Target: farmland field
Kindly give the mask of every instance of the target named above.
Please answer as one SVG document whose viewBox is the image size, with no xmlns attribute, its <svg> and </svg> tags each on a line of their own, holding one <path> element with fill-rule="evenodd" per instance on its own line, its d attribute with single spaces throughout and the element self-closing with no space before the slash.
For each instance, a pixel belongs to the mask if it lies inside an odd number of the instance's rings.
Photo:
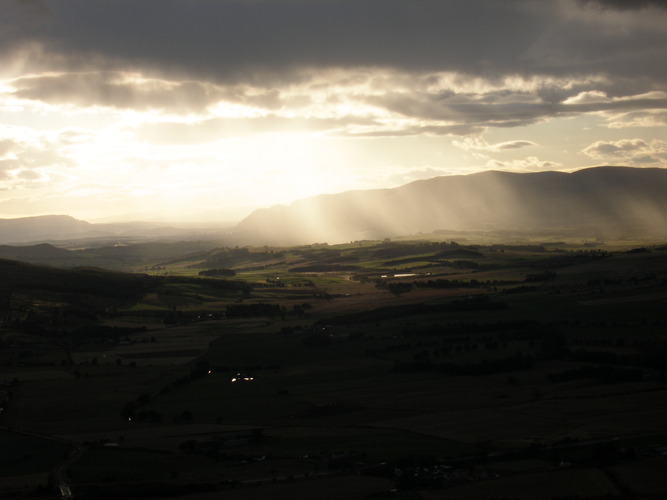
<svg viewBox="0 0 667 500">
<path fill-rule="evenodd" d="M 72 274 L 66 287 L 53 285 L 49 268 L 29 269 L 34 289 L 14 294 L 3 311 L 1 381 L 3 444 L 17 451 L 6 456 L 0 494 L 34 495 L 54 487 L 65 475 L 78 498 L 161 497 L 169 486 L 183 498 L 208 498 L 224 490 L 226 498 L 286 497 L 299 491 L 325 498 L 356 498 L 393 491 L 402 498 L 515 498 L 590 497 L 667 494 L 657 479 L 664 465 L 661 450 L 667 445 L 666 362 L 667 252 L 658 248 L 519 245 L 460 245 L 452 242 L 388 241 L 336 246 L 320 245 L 279 249 L 213 250 L 209 257 L 232 267 L 200 276 L 205 261 L 164 261 L 153 275 Z M 80 284 L 80 280 L 101 280 L 99 287 Z"/>
</svg>

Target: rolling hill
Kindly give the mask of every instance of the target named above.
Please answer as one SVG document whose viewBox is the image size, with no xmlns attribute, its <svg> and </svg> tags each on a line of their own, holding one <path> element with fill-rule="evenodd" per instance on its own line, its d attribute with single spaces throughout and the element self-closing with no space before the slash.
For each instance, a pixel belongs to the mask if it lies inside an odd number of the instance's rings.
<svg viewBox="0 0 667 500">
<path fill-rule="evenodd" d="M 0 244 L 11 244 L 25 242 L 61 239 L 72 239 L 84 237 L 100 236 L 100 231 L 95 229 L 95 226 L 87 222 L 79 220 L 67 215 L 48 215 L 10 219 L 0 219 Z"/>
<path fill-rule="evenodd" d="M 517 173 L 490 171 L 468 175 L 447 176 L 418 181 L 397 188 L 349 192 L 317 196 L 296 201 L 290 205 L 256 210 L 237 226 L 236 235 L 245 241 L 257 243 L 288 244 L 323 242 L 331 243 L 430 232 L 443 229 L 463 231 L 545 231 L 579 235 L 591 238 L 628 237 L 665 238 L 667 231 L 667 169 L 605 166 L 585 169 L 570 173 L 559 172 Z"/>
<path fill-rule="evenodd" d="M 64 242 L 71 247 L 85 247 L 120 244 L 135 244 L 158 241 L 170 242 L 181 241 L 195 241 L 219 239 L 227 232 L 227 227 L 219 224 L 193 223 L 183 223 L 176 225 L 158 221 L 133 221 L 109 223 L 92 223 L 74 218 L 67 215 L 45 215 L 10 219 L 0 219 L 0 245 L 31 245 L 56 242 Z"/>
</svg>

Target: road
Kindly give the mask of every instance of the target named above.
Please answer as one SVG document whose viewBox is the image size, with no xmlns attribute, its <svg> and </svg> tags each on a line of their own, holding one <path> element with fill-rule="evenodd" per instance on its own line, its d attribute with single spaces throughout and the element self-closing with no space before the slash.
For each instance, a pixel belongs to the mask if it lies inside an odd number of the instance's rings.
<svg viewBox="0 0 667 500">
<path fill-rule="evenodd" d="M 53 441 L 71 446 L 73 449 L 68 456 L 64 460 L 57 464 L 53 471 L 57 488 L 62 498 L 72 498 L 73 494 L 67 478 L 67 471 L 69 467 L 83 456 L 86 450 L 86 447 L 77 442 L 56 436 L 43 434 L 0 425 L 0 429 L 17 434 Z"/>
</svg>

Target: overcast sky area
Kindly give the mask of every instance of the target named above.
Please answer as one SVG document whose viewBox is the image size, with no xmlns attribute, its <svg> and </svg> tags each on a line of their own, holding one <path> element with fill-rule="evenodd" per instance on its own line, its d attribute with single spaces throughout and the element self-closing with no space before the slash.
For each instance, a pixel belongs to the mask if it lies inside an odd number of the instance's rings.
<svg viewBox="0 0 667 500">
<path fill-rule="evenodd" d="M 594 165 L 667 166 L 667 1 L 647 0 L 63 0 L 2 0 L 0 7 L 0 218 L 65 213 L 84 220 L 189 219 L 238 220 L 253 209 L 322 193 L 397 186 L 419 179 L 495 169 L 515 172 L 570 171 Z"/>
</svg>

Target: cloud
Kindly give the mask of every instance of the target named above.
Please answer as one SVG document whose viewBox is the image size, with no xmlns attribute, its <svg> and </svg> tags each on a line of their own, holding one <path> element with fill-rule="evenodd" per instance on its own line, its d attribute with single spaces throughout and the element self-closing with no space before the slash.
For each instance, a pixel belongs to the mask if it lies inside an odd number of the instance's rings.
<svg viewBox="0 0 667 500">
<path fill-rule="evenodd" d="M 642 139 L 634 139 L 630 140 L 622 140 L 614 142 L 599 141 L 593 144 L 584 150 L 582 151 L 587 155 L 595 157 L 619 157 L 634 152 L 647 149 L 650 146 Z"/>
<path fill-rule="evenodd" d="M 5 81 L 5 100 L 14 99 L 13 103 L 34 102 L 85 109 L 104 107 L 148 114 L 134 116 L 133 121 L 145 122 L 135 129 L 143 140 L 165 143 L 169 140 L 179 144 L 208 142 L 223 137 L 278 131 L 314 131 L 346 137 L 396 137 L 420 135 L 464 135 L 479 134 L 489 127 L 513 127 L 527 125 L 558 116 L 573 116 L 586 113 L 609 113 L 656 112 L 667 107 L 667 94 L 659 91 L 611 97 L 598 87 L 606 85 L 598 80 L 562 81 L 546 78 L 523 79 L 516 77 L 494 81 L 446 74 L 409 74 L 393 71 L 340 69 L 321 74 L 311 73 L 306 80 L 276 88 L 244 84 L 221 85 L 204 82 L 169 80 L 122 72 L 94 72 L 33 75 Z M 495 150 L 523 148 L 532 144 L 518 142 L 495 146 Z"/>
<path fill-rule="evenodd" d="M 16 78 L 8 83 L 13 89 L 12 96 L 21 99 L 34 100 L 56 105 L 68 104 L 83 107 L 99 106 L 126 109 L 142 110 L 157 109 L 178 112 L 201 112 L 210 105 L 228 96 L 223 90 L 212 85 L 201 82 L 186 81 L 182 82 L 143 77 L 137 74 L 117 72 L 76 72 L 70 73 L 46 74 Z"/>
<path fill-rule="evenodd" d="M 592 91 L 583 93 L 563 101 L 562 105 L 558 107 L 558 112 L 565 113 L 587 113 L 607 111 L 644 110 L 651 109 L 655 110 L 667 108 L 667 93 L 661 91 L 608 98 L 604 92 L 596 91 Z"/>
<path fill-rule="evenodd" d="M 477 33 L 459 28 L 463 25 L 476 25 L 482 33 L 502 38 L 508 26 L 519 27 L 526 16 L 518 7 L 497 5 L 497 1 L 477 0 L 475 9 L 458 2 L 440 2 L 424 3 L 417 8 L 403 1 L 385 0 L 380 8 L 374 0 L 343 1 L 337 0 L 290 0 L 260 1 L 200 0 L 196 2 L 171 0 L 146 0 L 139 3 L 127 0 L 99 0 L 93 5 L 86 3 L 50 2 L 51 22 L 37 30 L 17 30 L 6 41 L 14 45 L 29 42 L 39 43 L 66 57 L 69 64 L 84 68 L 88 57 L 91 61 L 136 68 L 151 68 L 225 79 L 280 78 L 278 74 L 304 67 L 377 66 L 417 69 L 433 67 L 433 60 L 444 56 L 452 64 L 463 66 L 488 64 L 482 59 L 473 60 L 463 51 L 441 52 L 443 47 L 463 42 L 477 52 L 481 50 Z M 30 14 L 14 6 L 14 26 Z M 503 52 L 495 45 L 483 48 L 488 58 Z"/>
<path fill-rule="evenodd" d="M 639 10 L 654 7 L 652 8 L 667 9 L 667 0 L 578 0 L 580 4 L 593 6 L 602 9 L 608 9 L 625 11 L 634 10 Z"/>
<path fill-rule="evenodd" d="M 0 141 L 0 158 L 4 157 L 12 153 L 13 150 L 16 146 L 15 142 L 9 138 L 2 138 Z"/>
<path fill-rule="evenodd" d="M 581 152 L 594 159 L 603 161 L 620 162 L 636 165 L 657 164 L 667 164 L 667 142 L 656 140 L 649 142 L 642 139 L 637 138 L 635 139 L 626 139 L 615 141 L 597 141 L 586 148 Z"/>
<path fill-rule="evenodd" d="M 532 156 L 524 159 L 516 159 L 507 161 L 493 160 L 489 160 L 484 167 L 491 169 L 497 169 L 506 171 L 527 172 L 549 170 L 556 170 L 563 167 L 561 163 L 543 160 L 541 160 L 537 157 Z"/>
<path fill-rule="evenodd" d="M 390 125 L 383 126 L 379 123 L 371 126 L 355 126 L 336 134 L 345 137 L 367 138 L 390 137 L 433 136 L 444 136 L 453 135 L 457 136 L 476 135 L 483 132 L 484 128 L 479 126 L 463 124 L 442 125 L 432 124 L 414 124 L 414 121 L 401 125 Z"/>
<path fill-rule="evenodd" d="M 535 146 L 536 144 L 535 142 L 522 140 L 518 140 L 516 141 L 512 141 L 500 143 L 494 145 L 495 150 L 500 151 L 507 150 L 511 150 L 518 149 L 526 147 Z"/>
<path fill-rule="evenodd" d="M 537 144 L 531 141 L 521 140 L 510 141 L 493 144 L 488 144 L 484 139 L 477 137 L 468 137 L 464 139 L 452 141 L 452 144 L 466 151 L 479 151 L 496 152 L 520 149 L 522 148 L 536 146 Z"/>
<path fill-rule="evenodd" d="M 74 166 L 75 162 L 68 156 L 67 149 L 68 145 L 86 137 L 85 133 L 74 129 L 50 133 L 42 133 L 19 127 L 0 126 L 0 178 L 3 182 L 0 188 L 28 187 L 33 184 L 48 181 L 47 171 L 53 168 L 69 168 Z"/>
<path fill-rule="evenodd" d="M 367 102 L 384 108 L 393 113 L 420 119 L 446 121 L 451 123 L 463 123 L 481 126 L 515 126 L 529 124 L 543 116 L 552 114 L 551 105 L 541 100 L 538 96 L 522 91 L 501 90 L 479 93 L 457 93 L 449 91 L 432 93 L 422 92 L 409 93 L 388 91 L 385 95 L 368 97 Z"/>
<path fill-rule="evenodd" d="M 95 110 L 100 107 L 132 112 L 136 132 L 145 140 L 157 143 L 171 141 L 180 144 L 209 142 L 217 138 L 275 131 L 315 131 L 345 137 L 400 137 L 422 135 L 438 136 L 479 134 L 489 127 L 519 127 L 560 116 L 573 116 L 589 113 L 609 113 L 620 118 L 609 118 L 610 126 L 628 126 L 634 119 L 619 116 L 634 112 L 651 113 L 659 125 L 659 111 L 667 108 L 667 92 L 657 91 L 612 96 L 604 89 L 606 82 L 595 79 L 559 80 L 544 77 L 525 79 L 516 76 L 495 80 L 472 78 L 447 73 L 411 74 L 387 70 L 338 69 L 325 72 L 303 74 L 303 80 L 275 88 L 270 86 L 243 84 L 218 84 L 188 80 L 171 80 L 146 76 L 139 73 L 109 71 L 65 72 L 30 75 L 0 82 L 0 97 L 7 107 L 36 103 L 56 108 Z M 526 147 L 532 144 L 518 142 L 495 146 L 496 151 Z M 646 115 L 642 121 L 647 124 L 650 116 Z"/>
<path fill-rule="evenodd" d="M 441 121 L 448 125 L 463 124 L 480 127 L 514 127 L 528 125 L 553 117 L 612 111 L 623 111 L 667 108 L 667 95 L 662 92 L 645 93 L 615 97 L 608 97 L 604 91 L 595 89 L 579 92 L 574 95 L 561 94 L 560 100 L 555 100 L 553 95 L 545 99 L 541 87 L 524 88 L 518 83 L 515 88 L 508 87 L 478 92 L 457 92 L 439 89 L 433 92 L 417 89 L 411 92 L 389 90 L 385 93 L 368 96 L 364 102 L 403 116 L 421 120 Z"/>
<path fill-rule="evenodd" d="M 664 29 L 667 14 L 634 9 L 612 17 L 571 0 L 547 2 L 480 0 L 409 3 L 402 0 L 366 0 L 274 0 L 270 1 L 202 0 L 191 2 L 180 0 L 103 0 L 77 3 L 55 0 L 44 10 L 39 2 L 12 2 L 7 18 L 0 19 L 0 63 L 22 75 L 6 81 L 13 99 L 44 103 L 51 106 L 98 107 L 196 116 L 198 122 L 220 117 L 243 118 L 278 117 L 288 119 L 300 116 L 307 120 L 343 120 L 346 125 L 331 123 L 331 133 L 359 137 L 426 135 L 467 135 L 492 127 L 518 127 L 559 116 L 603 112 L 623 113 L 667 109 L 667 95 L 657 96 L 667 83 L 667 33 Z M 253 129 L 260 119 L 251 124 L 240 122 L 241 128 Z M 40 18 L 37 28 L 28 20 Z"/>
<path fill-rule="evenodd" d="M 612 115 L 608 120 L 608 127 L 613 128 L 638 127 L 661 127 L 667 125 L 667 111 L 655 110 L 648 110 L 646 111 L 636 111 Z"/>
<path fill-rule="evenodd" d="M 157 144 L 197 144 L 219 140 L 225 138 L 267 133 L 322 132 L 332 133 L 345 129 L 350 126 L 372 126 L 374 120 L 367 120 L 360 118 L 348 119 L 284 117 L 273 115 L 248 118 L 238 117 L 213 118 L 190 123 L 174 122 L 164 122 L 143 124 L 135 129 L 138 139 Z"/>
<path fill-rule="evenodd" d="M 141 71 L 166 77 L 201 81 L 267 83 L 280 86 L 300 78 L 303 69 L 358 68 L 390 68 L 407 72 L 428 72 L 447 71 L 490 78 L 512 75 L 545 75 L 567 77 L 596 74 L 624 77 L 628 75 L 664 83 L 667 73 L 659 62 L 667 50 L 663 11 L 649 13 L 637 9 L 624 12 L 625 23 L 633 27 L 632 34 L 616 28 L 618 21 L 607 16 L 576 16 L 586 10 L 574 1 L 544 2 L 486 0 L 421 2 L 417 5 L 403 0 L 314 0 L 276 0 L 268 1 L 200 0 L 194 2 L 182 0 L 103 0 L 75 3 L 59 0 L 48 3 L 50 14 L 36 29 L 30 22 L 35 16 L 15 2 L 0 23 L 0 46 L 6 57 L 19 48 L 34 43 L 50 54 L 39 62 L 43 69 L 81 71 L 102 67 L 110 70 Z M 658 5 L 658 2 L 638 2 L 643 5 Z"/>
<path fill-rule="evenodd" d="M 605 92 L 594 90 L 590 91 L 585 91 L 564 100 L 562 104 L 569 105 L 582 105 L 586 104 L 607 103 L 612 102 L 612 99 L 609 98 Z"/>
</svg>

